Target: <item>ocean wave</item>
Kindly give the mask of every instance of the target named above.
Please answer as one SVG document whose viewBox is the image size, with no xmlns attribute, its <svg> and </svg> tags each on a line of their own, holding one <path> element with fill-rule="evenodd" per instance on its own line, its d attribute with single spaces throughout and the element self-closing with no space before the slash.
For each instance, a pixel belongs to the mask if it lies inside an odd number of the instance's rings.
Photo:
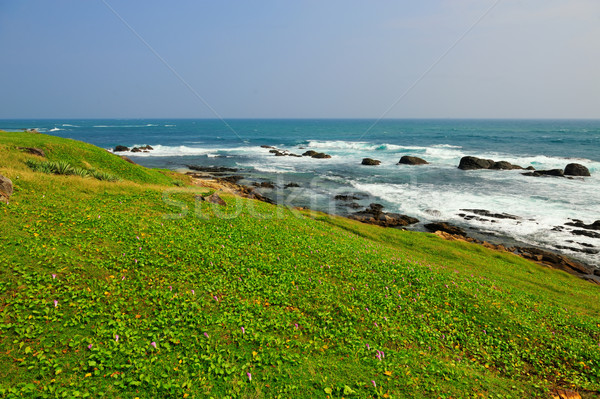
<svg viewBox="0 0 600 399">
<path fill-rule="evenodd" d="M 46 131 L 52 132 L 65 130 L 66 129 L 62 129 L 60 128 L 55 127 Z"/>
<path fill-rule="evenodd" d="M 66 124 L 62 124 L 63 127 L 81 127 L 77 125 Z"/>
<path fill-rule="evenodd" d="M 131 128 L 150 127 L 154 127 L 159 125 L 153 124 L 146 124 L 144 125 L 95 125 L 92 127 L 97 128 Z"/>
<path fill-rule="evenodd" d="M 314 148 L 333 150 L 352 150 L 375 151 L 383 151 L 388 150 L 392 151 L 409 148 L 398 145 L 385 143 L 377 144 L 366 142 L 354 142 L 337 140 L 335 141 L 309 141 L 306 147 L 316 149 Z M 411 147 L 414 148 L 421 148 L 419 147 Z"/>
</svg>

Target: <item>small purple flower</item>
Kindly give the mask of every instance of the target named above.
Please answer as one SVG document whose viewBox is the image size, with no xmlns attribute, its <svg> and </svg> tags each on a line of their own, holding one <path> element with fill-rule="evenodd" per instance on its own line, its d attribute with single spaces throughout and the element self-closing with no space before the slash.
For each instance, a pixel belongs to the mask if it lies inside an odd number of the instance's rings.
<svg viewBox="0 0 600 399">
<path fill-rule="evenodd" d="M 125 276 L 122 276 L 122 280 L 125 280 Z"/>
<path fill-rule="evenodd" d="M 376 356 L 377 357 L 380 362 L 382 359 L 381 354 L 378 350 Z"/>
<path fill-rule="evenodd" d="M 209 336 L 207 332 L 204 332 L 204 336 L 207 338 L 209 338 Z"/>
<path fill-rule="evenodd" d="M 370 350 L 370 346 L 367 342 L 366 347 L 369 351 Z"/>
<path fill-rule="evenodd" d="M 89 350 L 91 350 L 93 346 L 92 344 L 89 344 L 88 347 Z"/>
<path fill-rule="evenodd" d="M 138 263 L 138 260 L 136 259 L 133 260 L 135 261 L 133 262 Z"/>
<path fill-rule="evenodd" d="M 377 322 L 374 322 L 375 327 L 379 327 L 378 326 Z"/>
<path fill-rule="evenodd" d="M 195 295 L 195 290 L 192 289 L 191 291 L 192 295 Z"/>
<path fill-rule="evenodd" d="M 369 312 L 370 312 L 368 307 L 365 307 L 366 311 Z"/>
<path fill-rule="evenodd" d="M 119 335 L 115 335 L 115 341 L 118 342 L 119 340 Z"/>
<path fill-rule="evenodd" d="M 484 328 L 483 333 L 486 334 L 487 334 L 486 330 Z"/>
<path fill-rule="evenodd" d="M 250 372 L 247 372 L 247 375 L 250 382 L 252 380 L 252 376 Z"/>
<path fill-rule="evenodd" d="M 56 274 L 52 274 L 52 278 L 55 279 L 56 279 Z"/>
<path fill-rule="evenodd" d="M 217 296 L 213 296 L 214 300 L 218 302 L 218 297 Z"/>
<path fill-rule="evenodd" d="M 376 384 L 374 380 L 371 381 L 374 387 L 376 387 Z"/>
<path fill-rule="evenodd" d="M 244 335 L 245 334 L 245 330 L 244 327 L 241 327 L 242 334 Z"/>
<path fill-rule="evenodd" d="M 295 323 L 294 325 L 296 330 L 297 329 L 299 328 L 298 323 Z"/>
<path fill-rule="evenodd" d="M 151 344 L 156 350 L 157 346 L 156 342 L 152 341 L 154 342 L 151 342 Z"/>
<path fill-rule="evenodd" d="M 58 305 L 58 301 L 56 300 L 54 300 L 54 307 L 56 308 Z"/>
<path fill-rule="evenodd" d="M 171 292 L 172 290 L 172 286 L 171 285 L 168 287 Z"/>
<path fill-rule="evenodd" d="M 138 236 L 135 237 L 139 240 L 140 240 L 140 237 Z"/>
</svg>

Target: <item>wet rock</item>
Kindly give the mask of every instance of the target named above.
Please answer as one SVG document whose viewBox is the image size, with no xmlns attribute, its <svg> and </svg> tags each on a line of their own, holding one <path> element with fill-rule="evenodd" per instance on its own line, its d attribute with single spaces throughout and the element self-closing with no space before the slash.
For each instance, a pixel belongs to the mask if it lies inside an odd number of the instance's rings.
<svg viewBox="0 0 600 399">
<path fill-rule="evenodd" d="M 223 181 L 231 183 L 236 183 L 241 180 L 244 179 L 244 176 L 238 175 L 230 175 L 232 176 L 227 176 L 218 178 L 217 180 L 219 181 Z"/>
<path fill-rule="evenodd" d="M 313 158 L 322 159 L 326 159 L 331 158 L 331 155 L 323 153 L 317 153 L 311 156 Z"/>
<path fill-rule="evenodd" d="M 495 162 L 491 165 L 490 169 L 501 170 L 506 170 L 523 169 L 522 167 L 518 165 L 514 165 L 506 161 L 497 161 L 499 162 Z"/>
<path fill-rule="evenodd" d="M 0 202 L 6 203 L 7 204 L 9 203 L 9 199 L 13 192 L 13 184 L 11 180 L 7 177 L 0 175 Z"/>
<path fill-rule="evenodd" d="M 399 159 L 399 164 L 415 165 L 419 165 L 428 164 L 430 163 L 421 158 L 412 156 L 402 156 L 400 160 Z"/>
<path fill-rule="evenodd" d="M 494 160 L 488 160 L 475 157 L 471 156 L 466 156 L 461 159 L 458 168 L 462 170 L 471 170 L 484 169 L 488 169 L 494 164 Z"/>
<path fill-rule="evenodd" d="M 403 215 L 395 213 L 389 213 L 383 212 L 383 206 L 380 204 L 372 203 L 365 210 L 357 212 L 349 216 L 349 218 L 364 223 L 378 225 L 384 227 L 398 227 L 405 226 L 419 222 L 419 220 L 406 215 Z"/>
<path fill-rule="evenodd" d="M 122 145 L 118 145 L 114 148 L 113 152 L 119 152 L 128 151 L 131 150 L 127 147 Z"/>
<path fill-rule="evenodd" d="M 600 233 L 598 233 L 588 230 L 575 230 L 571 231 L 572 234 L 582 236 L 586 236 L 592 238 L 600 238 Z"/>
<path fill-rule="evenodd" d="M 309 156 L 311 157 L 317 154 L 318 154 L 318 152 L 313 150 L 309 150 L 305 152 L 301 155 L 305 156 Z"/>
<path fill-rule="evenodd" d="M 186 165 L 189 169 L 202 172 L 213 173 L 222 173 L 235 172 L 239 170 L 235 168 L 208 166 Z"/>
<path fill-rule="evenodd" d="M 339 194 L 341 195 L 336 195 L 334 198 L 335 200 L 344 201 L 360 200 L 361 198 L 360 196 L 353 194 Z"/>
<path fill-rule="evenodd" d="M 353 209 L 358 209 L 362 207 L 361 205 L 355 202 L 351 202 L 343 204 L 343 206 Z"/>
<path fill-rule="evenodd" d="M 140 148 L 136 147 L 135 147 L 131 149 L 131 152 L 135 153 L 142 152 L 142 150 Z"/>
<path fill-rule="evenodd" d="M 440 231 L 453 235 L 456 235 L 466 237 L 467 235 L 466 231 L 461 228 L 445 222 L 432 222 L 434 223 L 425 224 L 424 227 L 428 230 L 433 232 Z"/>
<path fill-rule="evenodd" d="M 591 224 L 585 224 L 583 221 L 575 219 L 571 222 L 569 222 L 565 223 L 565 225 L 592 230 L 600 230 L 600 220 L 595 221 Z"/>
<path fill-rule="evenodd" d="M 42 149 L 30 147 L 17 147 L 17 149 L 19 149 L 33 155 L 38 155 L 36 156 L 44 157 L 46 156 L 44 151 Z"/>
<path fill-rule="evenodd" d="M 535 169 L 535 167 L 531 166 L 527 166 L 529 167 L 525 168 L 525 170 L 529 170 L 534 171 Z"/>
<path fill-rule="evenodd" d="M 574 163 L 569 163 L 565 168 L 564 173 L 565 175 L 576 176 L 582 176 L 586 177 L 591 176 L 591 175 L 588 168 L 580 164 Z"/>
<path fill-rule="evenodd" d="M 138 147 L 142 150 L 151 150 L 155 149 L 153 147 L 149 145 L 145 145 L 145 146 Z"/>
<path fill-rule="evenodd" d="M 284 188 L 293 188 L 300 187 L 300 185 L 296 183 L 287 183 L 289 184 L 285 184 Z"/>
<path fill-rule="evenodd" d="M 547 176 L 564 177 L 564 171 L 561 169 L 554 169 L 550 170 L 538 170 L 531 172 L 522 173 L 522 175 L 527 176 L 539 177 L 542 176 Z"/>
<path fill-rule="evenodd" d="M 263 148 L 268 149 L 275 149 L 275 147 L 267 145 L 262 145 L 259 147 Z"/>
<path fill-rule="evenodd" d="M 380 165 L 381 161 L 369 158 L 363 158 L 361 165 L 366 165 L 373 166 Z"/>
<path fill-rule="evenodd" d="M 513 215 L 505 213 L 494 213 L 486 210 L 480 209 L 461 209 L 461 211 L 464 211 L 472 213 L 478 215 L 492 218 L 503 219 L 509 219 L 518 220 L 521 218 L 520 217 Z"/>
<path fill-rule="evenodd" d="M 273 189 L 276 187 L 272 182 L 264 181 L 266 182 L 256 182 L 252 183 L 253 186 L 262 188 Z"/>
</svg>

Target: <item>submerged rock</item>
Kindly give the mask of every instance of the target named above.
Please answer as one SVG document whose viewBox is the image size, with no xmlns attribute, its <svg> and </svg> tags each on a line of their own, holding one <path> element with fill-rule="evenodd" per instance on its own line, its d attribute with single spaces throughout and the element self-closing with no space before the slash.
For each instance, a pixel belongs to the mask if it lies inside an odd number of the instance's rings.
<svg viewBox="0 0 600 399">
<path fill-rule="evenodd" d="M 580 164 L 575 163 L 571 163 L 566 166 L 564 171 L 564 175 L 577 176 L 582 176 L 587 177 L 591 176 L 590 172 L 588 168 Z"/>
<path fill-rule="evenodd" d="M 547 176 L 564 177 L 564 171 L 561 169 L 552 169 L 550 170 L 537 170 L 533 172 L 530 172 L 522 173 L 522 175 L 527 176 L 539 177 L 542 176 Z"/>
<path fill-rule="evenodd" d="M 400 164 L 415 165 L 419 165 L 428 164 L 430 163 L 421 158 L 412 156 L 402 156 L 398 163 Z"/>
<path fill-rule="evenodd" d="M 494 213 L 486 210 L 480 209 L 460 209 L 463 211 L 470 212 L 477 215 L 494 218 L 503 219 L 510 219 L 517 220 L 521 218 L 517 216 L 505 213 Z"/>
<path fill-rule="evenodd" d="M 295 188 L 300 187 L 300 185 L 296 183 L 288 183 L 286 184 L 285 184 L 284 188 Z"/>
<path fill-rule="evenodd" d="M 582 221 L 576 219 L 571 222 L 568 222 L 564 224 L 566 225 L 581 228 L 591 230 L 600 230 L 600 220 L 597 220 L 591 224 L 586 224 Z"/>
</svg>

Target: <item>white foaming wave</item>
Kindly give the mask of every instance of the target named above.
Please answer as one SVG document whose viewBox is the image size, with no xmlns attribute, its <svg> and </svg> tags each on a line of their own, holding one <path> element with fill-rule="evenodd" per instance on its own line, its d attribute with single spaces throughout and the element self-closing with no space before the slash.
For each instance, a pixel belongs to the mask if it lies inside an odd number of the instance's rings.
<svg viewBox="0 0 600 399">
<path fill-rule="evenodd" d="M 194 147 L 182 145 L 178 146 L 155 145 L 151 145 L 154 149 L 147 152 L 120 152 L 121 155 L 125 153 L 129 156 L 152 157 L 181 156 L 202 156 L 215 157 L 222 156 L 222 153 L 235 155 L 236 154 L 240 155 L 261 154 L 265 150 L 257 146 L 255 147 L 235 147 L 229 148 L 207 147 Z M 142 147 L 147 144 L 135 144 L 130 148 L 137 147 Z"/>
<path fill-rule="evenodd" d="M 600 181 L 592 182 L 592 187 L 586 182 L 555 179 L 552 186 L 546 185 L 545 192 L 539 193 L 542 188 L 541 182 L 533 191 L 522 185 L 528 183 L 524 181 L 512 189 L 493 191 L 489 188 L 484 188 L 467 184 L 441 187 L 433 184 L 378 184 L 349 181 L 354 188 L 372 195 L 394 205 L 395 209 L 389 209 L 417 217 L 422 221 L 447 221 L 459 224 L 466 224 L 480 231 L 494 231 L 532 245 L 544 244 L 550 247 L 557 245 L 569 247 L 575 246 L 571 241 L 590 244 L 599 247 L 600 240 L 592 238 L 571 235 L 569 231 L 554 231 L 555 226 L 562 226 L 571 219 L 580 219 L 591 223 L 597 219 L 597 213 L 593 204 L 600 201 L 599 195 L 589 197 L 589 191 L 598 188 Z M 494 218 L 495 222 L 474 219 L 467 221 L 458 215 L 465 209 L 483 209 L 499 213 L 504 212 L 518 216 L 519 220 Z M 593 264 L 600 265 L 600 257 L 596 255 L 586 255 L 571 253 Z M 532 192 L 536 195 L 526 196 L 523 192 Z M 569 196 L 560 195 L 560 191 L 568 192 Z M 587 200 L 582 200 L 584 193 L 588 193 Z"/>
<path fill-rule="evenodd" d="M 375 144 L 367 142 L 354 142 L 337 140 L 339 141 L 311 141 L 305 146 L 308 148 L 314 148 L 334 150 L 361 150 L 365 151 L 388 150 L 392 151 L 397 150 L 411 148 L 423 148 L 421 147 L 406 147 L 393 144 L 384 143 L 380 144 Z"/>
<path fill-rule="evenodd" d="M 66 129 L 57 128 L 59 127 L 54 127 L 54 128 L 47 130 L 50 132 L 61 131 Z"/>
<path fill-rule="evenodd" d="M 289 165 L 266 165 L 263 163 L 236 163 L 236 165 L 246 168 L 252 168 L 257 171 L 261 172 L 270 173 L 294 173 L 296 172 L 295 168 Z"/>
<path fill-rule="evenodd" d="M 81 127 L 77 125 L 66 124 L 62 124 L 63 127 Z"/>
<path fill-rule="evenodd" d="M 97 128 L 133 128 L 146 127 L 150 127 L 159 126 L 155 124 L 146 124 L 144 125 L 95 125 L 92 127 Z"/>
</svg>

